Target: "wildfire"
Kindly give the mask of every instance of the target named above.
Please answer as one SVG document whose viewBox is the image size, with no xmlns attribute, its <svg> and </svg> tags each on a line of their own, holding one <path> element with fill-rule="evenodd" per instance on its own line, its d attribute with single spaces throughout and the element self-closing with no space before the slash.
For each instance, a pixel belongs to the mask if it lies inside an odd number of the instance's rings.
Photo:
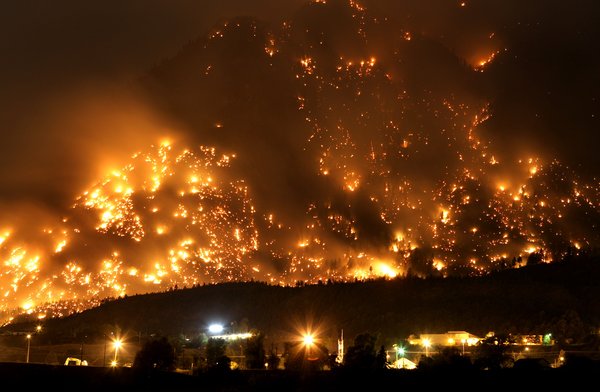
<svg viewBox="0 0 600 392">
<path fill-rule="evenodd" d="M 558 162 L 546 162 L 531 155 L 515 163 L 495 151 L 479 128 L 491 115 L 489 102 L 467 103 L 454 94 L 409 88 L 404 79 L 411 78 L 393 70 L 402 66 L 406 53 L 381 53 L 365 39 L 371 22 L 364 5 L 350 0 L 352 38 L 361 41 L 364 51 L 323 56 L 320 41 L 286 47 L 291 25 L 285 24 L 283 34 L 268 32 L 257 47 L 260 60 L 272 69 L 280 62 L 290 71 L 290 101 L 297 106 L 286 117 L 297 115 L 297 135 L 306 165 L 326 191 L 303 201 L 299 216 L 286 216 L 287 210 L 257 202 L 260 187 L 238 174 L 236 164 L 248 165 L 244 151 L 219 151 L 212 146 L 184 147 L 169 139 L 133 155 L 131 159 L 78 195 L 66 217 L 47 227 L 20 228 L 7 221 L 0 228 L 0 311 L 12 318 L 12 310 L 50 317 L 71 314 L 98 304 L 103 298 L 208 283 L 255 280 L 284 285 L 307 282 L 401 277 L 419 266 L 437 275 L 477 275 L 526 264 L 528 256 L 542 254 L 545 262 L 571 252 L 579 252 L 600 241 L 596 225 L 600 216 L 600 186 L 583 182 Z M 206 40 L 222 43 L 238 24 L 231 23 L 214 30 Z M 220 72 L 218 60 L 202 65 L 197 76 L 209 78 Z M 228 120 L 220 112 L 206 123 L 220 132 L 228 130 Z M 501 53 L 497 50 L 479 60 L 472 68 L 481 72 Z M 404 29 L 397 38 L 400 45 L 419 45 L 419 40 Z M 314 7 L 330 7 L 326 1 L 314 1 Z"/>
<path fill-rule="evenodd" d="M 490 53 L 490 54 L 485 57 L 478 60 L 476 62 L 473 67 L 476 71 L 480 72 L 484 72 L 485 68 L 503 51 L 501 50 L 497 50 Z M 504 49 L 505 52 L 508 49 Z"/>
</svg>

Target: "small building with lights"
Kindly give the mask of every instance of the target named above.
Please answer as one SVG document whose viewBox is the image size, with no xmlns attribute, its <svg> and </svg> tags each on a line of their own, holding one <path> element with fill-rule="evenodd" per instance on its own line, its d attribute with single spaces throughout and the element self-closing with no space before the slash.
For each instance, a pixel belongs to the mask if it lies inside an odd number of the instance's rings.
<svg viewBox="0 0 600 392">
<path fill-rule="evenodd" d="M 450 331 L 440 334 L 420 334 L 417 338 L 415 335 L 411 335 L 408 340 L 409 344 L 414 345 L 425 345 L 425 343 L 431 346 L 441 346 L 445 347 L 458 346 L 472 346 L 477 344 L 482 339 L 466 331 Z"/>
<path fill-rule="evenodd" d="M 554 340 L 551 333 L 543 335 L 517 335 L 513 344 L 518 345 L 531 346 L 535 346 L 539 345 L 550 346 L 555 344 Z"/>
<path fill-rule="evenodd" d="M 402 357 L 392 363 L 392 367 L 396 369 L 401 369 L 412 370 L 417 368 L 417 364 L 414 362 L 404 357 Z"/>
</svg>

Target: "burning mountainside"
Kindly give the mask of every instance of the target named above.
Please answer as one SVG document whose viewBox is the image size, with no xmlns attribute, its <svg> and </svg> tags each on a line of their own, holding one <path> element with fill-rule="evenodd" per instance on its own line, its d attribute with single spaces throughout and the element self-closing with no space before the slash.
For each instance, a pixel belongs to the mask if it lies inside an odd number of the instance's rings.
<svg viewBox="0 0 600 392">
<path fill-rule="evenodd" d="M 528 156 L 512 163 L 481 133 L 481 126 L 493 113 L 477 87 L 490 62 L 507 51 L 498 51 L 473 68 L 424 36 L 392 27 L 386 20 L 376 18 L 357 2 L 317 2 L 304 8 L 292 21 L 275 30 L 249 19 L 230 20 L 207 37 L 188 46 L 177 57 L 156 69 L 142 83 L 159 108 L 197 132 L 188 144 L 216 146 L 193 148 L 166 142 L 134 155 L 129 163 L 80 195 L 67 216 L 51 227 L 15 228 L 5 221 L 0 236 L 2 310 L 19 309 L 39 316 L 65 314 L 92 306 L 102 298 L 196 284 L 256 279 L 278 284 L 335 279 L 367 278 L 376 276 L 478 274 L 525 264 L 531 254 L 548 262 L 599 243 L 600 188 L 583 182 L 561 163 Z"/>
<path fill-rule="evenodd" d="M 165 142 L 148 152 L 134 155 L 131 163 L 118 171 L 114 171 L 101 182 L 78 197 L 71 213 L 59 226 L 42 229 L 45 236 L 43 244 L 28 244 L 19 241 L 18 233 L 12 234 L 9 229 L 3 236 L 2 248 L 5 265 L 2 275 L 4 297 L 2 306 L 5 310 L 18 300 L 24 310 L 30 310 L 34 304 L 63 300 L 82 300 L 82 307 L 87 300 L 121 295 L 142 290 L 149 285 L 192 285 L 197 283 L 249 279 L 251 267 L 243 257 L 257 248 L 257 233 L 254 222 L 254 210 L 249 200 L 247 187 L 242 180 L 227 180 L 227 170 L 234 155 L 217 155 L 213 148 L 201 148 L 197 151 L 183 150 L 175 152 L 169 143 Z M 61 270 L 51 271 L 56 265 L 63 265 Z M 36 251 L 28 250 L 33 245 Z"/>
</svg>

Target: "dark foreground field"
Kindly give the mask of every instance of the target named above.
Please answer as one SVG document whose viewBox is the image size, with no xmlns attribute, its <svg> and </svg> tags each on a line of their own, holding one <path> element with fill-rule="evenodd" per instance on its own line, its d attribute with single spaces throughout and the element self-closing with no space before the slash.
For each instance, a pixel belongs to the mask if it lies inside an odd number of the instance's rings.
<svg viewBox="0 0 600 392">
<path fill-rule="evenodd" d="M 237 371 L 225 373 L 210 373 L 194 376 L 172 373 L 142 373 L 130 368 L 73 367 L 9 363 L 0 363 L 0 379 L 3 387 L 18 388 L 22 390 L 92 391 L 265 391 L 387 391 L 430 390 L 434 388 L 447 391 L 454 390 L 557 390 L 563 387 L 576 388 L 595 385 L 600 367 L 596 363 L 581 367 L 538 370 L 530 369 L 505 369 L 501 371 L 464 371 L 447 369 L 424 371 L 402 371 L 356 372 L 342 371 L 307 373 L 280 371 Z"/>
</svg>

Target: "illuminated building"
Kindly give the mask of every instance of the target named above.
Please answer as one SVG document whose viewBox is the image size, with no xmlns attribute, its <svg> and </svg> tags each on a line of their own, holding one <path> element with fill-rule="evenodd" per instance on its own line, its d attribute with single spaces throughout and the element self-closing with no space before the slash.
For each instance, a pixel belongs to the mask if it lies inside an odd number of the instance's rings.
<svg viewBox="0 0 600 392">
<path fill-rule="evenodd" d="M 431 346 L 452 347 L 453 346 L 460 347 L 463 343 L 467 346 L 474 346 L 482 339 L 466 331 L 450 331 L 440 334 L 420 334 L 419 337 L 412 335 L 408 340 L 410 345 L 423 345 L 426 341 Z"/>
</svg>

